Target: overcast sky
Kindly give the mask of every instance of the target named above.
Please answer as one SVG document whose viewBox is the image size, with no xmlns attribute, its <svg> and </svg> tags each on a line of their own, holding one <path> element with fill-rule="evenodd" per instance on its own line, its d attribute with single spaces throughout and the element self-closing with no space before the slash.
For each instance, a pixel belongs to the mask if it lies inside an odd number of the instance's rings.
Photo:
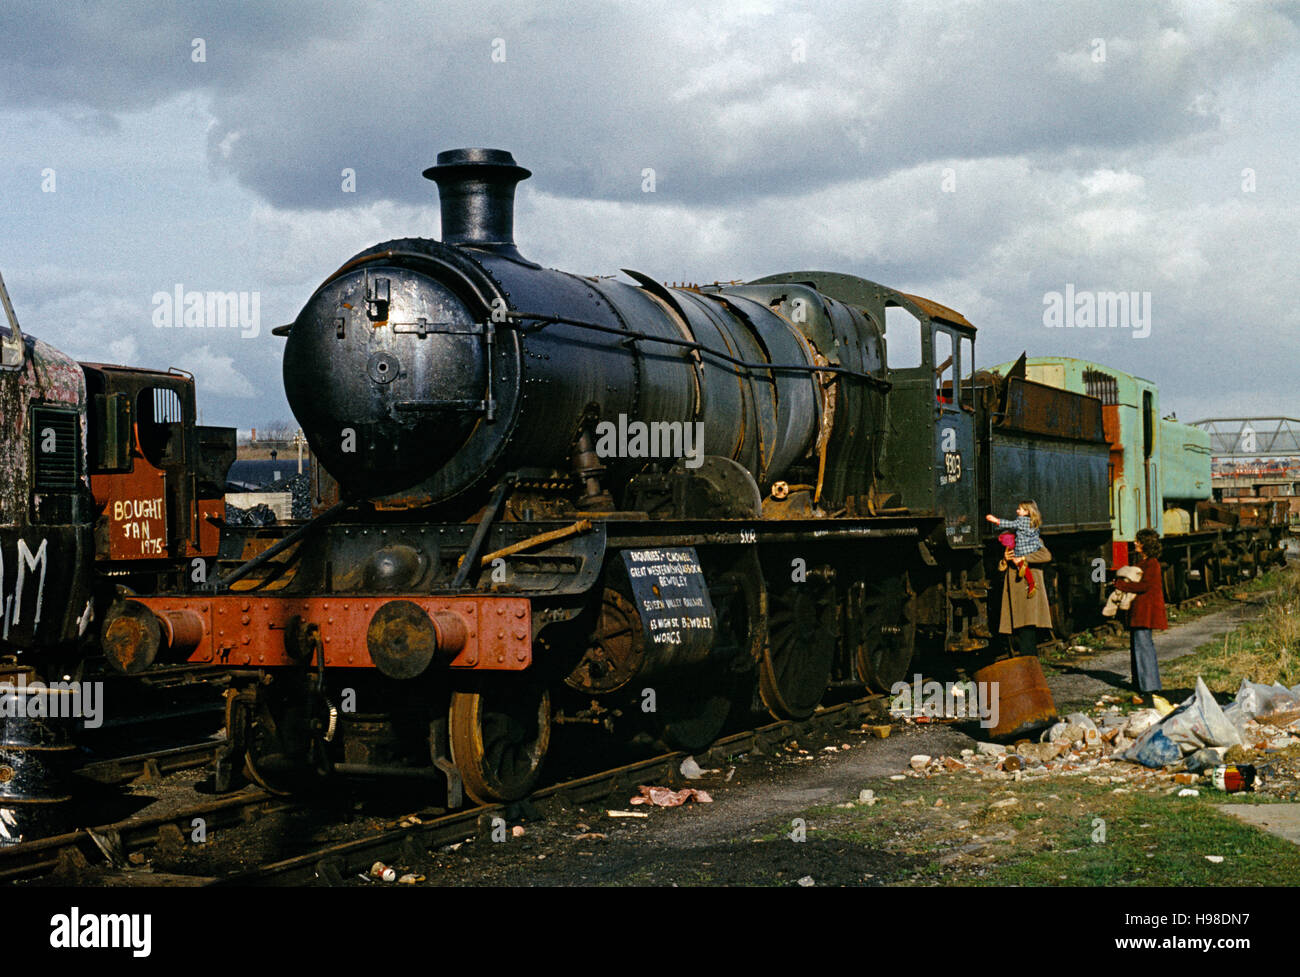
<svg viewBox="0 0 1300 977">
<path fill-rule="evenodd" d="M 7 2 L 0 12 L 1 266 L 23 328 L 78 357 L 194 371 L 205 422 L 247 427 L 287 418 L 274 326 L 292 320 L 321 279 L 359 249 L 393 237 L 439 235 L 436 187 L 419 175 L 441 149 L 478 145 L 509 149 L 535 176 L 520 186 L 515 238 L 528 258 L 572 272 L 609 275 L 629 266 L 661 280 L 712 282 L 814 267 L 856 274 L 953 306 L 978 326 L 977 360 L 984 366 L 1032 354 L 1087 357 L 1155 380 L 1178 417 L 1300 414 L 1300 311 L 1295 296 L 1300 214 L 1300 4 L 1276 2 L 980 2 L 627 4 L 482 2 L 256 3 Z M 255 338 L 234 329 L 156 329 L 154 295 L 184 289 L 257 293 L 262 328 Z M 1150 329 L 1051 329 L 1044 324 L 1045 295 L 1066 290 L 1150 292 Z"/>
</svg>

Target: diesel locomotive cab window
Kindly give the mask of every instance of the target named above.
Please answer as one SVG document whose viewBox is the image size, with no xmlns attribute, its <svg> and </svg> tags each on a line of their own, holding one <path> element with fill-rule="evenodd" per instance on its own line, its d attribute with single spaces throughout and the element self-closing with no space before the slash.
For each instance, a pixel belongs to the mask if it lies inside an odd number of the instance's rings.
<svg viewBox="0 0 1300 977">
<path fill-rule="evenodd" d="M 143 389 L 137 397 L 137 433 L 141 452 L 149 463 L 157 467 L 184 462 L 184 446 L 182 408 L 178 394 L 174 390 L 156 387 Z"/>
<path fill-rule="evenodd" d="M 922 346 L 922 323 L 906 309 L 896 305 L 887 305 L 885 310 L 886 314 L 886 343 L 888 366 L 891 370 L 916 368 L 921 366 L 923 361 Z"/>
</svg>

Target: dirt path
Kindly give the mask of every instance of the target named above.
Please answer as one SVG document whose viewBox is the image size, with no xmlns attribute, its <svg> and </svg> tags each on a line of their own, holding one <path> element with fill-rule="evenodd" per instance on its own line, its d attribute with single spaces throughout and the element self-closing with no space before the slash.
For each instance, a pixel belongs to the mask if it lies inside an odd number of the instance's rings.
<svg viewBox="0 0 1300 977">
<path fill-rule="evenodd" d="M 1048 684 L 1061 712 L 1092 704 L 1100 695 L 1112 691 L 1117 686 L 1126 690 L 1131 677 L 1129 650 L 1122 648 L 1052 664 L 1057 674 L 1047 677 Z M 1168 661 L 1187 655 L 1206 642 L 1234 630 L 1244 621 L 1259 615 L 1263 609 L 1263 596 L 1256 597 L 1185 623 L 1172 626 L 1167 632 L 1155 632 L 1154 640 L 1158 661 Z M 1192 693 L 1190 689 L 1171 689 L 1166 686 L 1165 697 L 1174 702 Z"/>
</svg>

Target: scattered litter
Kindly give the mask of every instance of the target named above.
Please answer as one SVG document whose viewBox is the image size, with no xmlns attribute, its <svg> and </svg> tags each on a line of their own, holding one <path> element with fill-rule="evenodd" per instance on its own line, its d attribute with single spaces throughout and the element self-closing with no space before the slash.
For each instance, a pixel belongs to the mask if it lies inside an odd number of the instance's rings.
<svg viewBox="0 0 1300 977">
<path fill-rule="evenodd" d="M 1157 709 L 1141 709 L 1130 714 L 1122 732 L 1130 738 L 1138 738 L 1149 729 L 1160 721 L 1161 717 Z"/>
<path fill-rule="evenodd" d="M 511 830 L 512 837 L 518 838 L 525 836 L 525 829 L 520 825 L 514 825 Z"/>
<path fill-rule="evenodd" d="M 633 805 L 650 804 L 660 807 L 677 807 L 691 800 L 701 803 L 712 803 L 712 797 L 705 791 L 692 788 L 686 788 L 677 791 L 664 787 L 642 785 L 637 788 L 642 794 L 630 799 L 629 803 Z"/>
<path fill-rule="evenodd" d="M 1222 863 L 1224 860 L 1224 856 L 1216 855 L 1205 855 L 1205 859 L 1210 862 L 1216 864 Z"/>
<path fill-rule="evenodd" d="M 1167 715 L 1175 709 L 1166 699 L 1159 695 L 1152 695 L 1152 704 L 1162 717 Z"/>
<path fill-rule="evenodd" d="M 612 818 L 649 818 L 648 812 L 614 810 L 607 810 L 606 815 Z"/>
<path fill-rule="evenodd" d="M 598 832 L 585 832 L 575 836 L 573 836 L 573 840 L 583 841 L 592 840 L 602 840 L 606 838 L 606 834 Z"/>
<path fill-rule="evenodd" d="M 412 873 L 407 873 L 399 877 L 397 881 L 400 884 L 412 885 L 426 880 L 425 876 Z"/>
<path fill-rule="evenodd" d="M 1009 797 L 993 802 L 988 806 L 993 809 L 1003 809 L 1019 805 L 1020 801 L 1015 797 Z"/>
<path fill-rule="evenodd" d="M 1256 777 L 1256 769 L 1253 765 L 1243 764 L 1229 764 L 1215 767 L 1212 773 L 1212 782 L 1217 789 L 1231 793 L 1252 790 Z"/>
<path fill-rule="evenodd" d="M 705 769 L 707 768 L 701 768 L 693 756 L 688 756 L 682 762 L 678 770 L 684 778 L 690 780 L 699 779 L 705 775 L 721 774 L 721 770 L 717 768 Z"/>
<path fill-rule="evenodd" d="M 725 782 L 730 782 L 734 776 L 737 768 L 733 767 L 729 768 L 725 777 Z"/>
<path fill-rule="evenodd" d="M 385 882 L 392 882 L 396 880 L 397 874 L 395 870 L 380 861 L 376 861 L 371 867 L 369 872 L 370 878 L 381 880 Z"/>
<path fill-rule="evenodd" d="M 1193 696 L 1165 711 L 1168 702 L 1152 696 L 1155 706 L 1122 713 L 1119 706 L 1128 696 L 1100 696 L 1093 714 L 1070 713 L 1047 730 L 1040 743 L 1022 740 L 1012 746 L 979 742 L 955 755 L 915 754 L 903 772 L 888 777 L 894 782 L 970 771 L 987 781 L 1017 782 L 1036 778 L 1082 776 L 1086 781 L 1112 786 L 1112 793 L 1149 792 L 1192 797 L 1213 782 L 1214 769 L 1230 765 L 1255 768 L 1254 791 L 1291 802 L 1300 798 L 1300 689 L 1243 682 L 1234 703 L 1221 709 L 1200 678 Z M 1236 783 L 1225 775 L 1224 784 Z"/>
<path fill-rule="evenodd" d="M 1227 750 L 1222 747 L 1207 747 L 1190 754 L 1184 761 L 1184 766 L 1189 773 L 1199 773 L 1213 768 L 1223 763 Z"/>
<path fill-rule="evenodd" d="M 798 885 L 802 887 L 809 887 L 815 885 L 815 881 L 812 876 L 808 875 L 800 878 L 798 881 Z"/>
<path fill-rule="evenodd" d="M 858 801 L 861 803 L 871 806 L 875 804 L 877 800 L 872 789 L 864 789 L 859 792 Z"/>
<path fill-rule="evenodd" d="M 877 738 L 887 738 L 890 734 L 892 727 L 888 725 L 865 725 L 863 728 L 873 736 Z"/>
</svg>

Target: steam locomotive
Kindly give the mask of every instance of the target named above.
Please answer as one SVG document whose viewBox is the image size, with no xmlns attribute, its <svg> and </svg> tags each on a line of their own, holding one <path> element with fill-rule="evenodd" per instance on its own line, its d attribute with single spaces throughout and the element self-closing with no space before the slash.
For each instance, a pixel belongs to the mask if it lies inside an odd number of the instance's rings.
<svg viewBox="0 0 1300 977">
<path fill-rule="evenodd" d="M 1109 551 L 1108 447 L 1096 398 L 974 370 L 975 327 L 946 306 L 847 275 L 800 271 L 738 284 L 669 288 L 633 270 L 630 284 L 545 269 L 521 256 L 513 240 L 514 186 L 531 174 L 501 150 L 453 150 L 424 172 L 441 190 L 443 239 L 402 238 L 362 251 L 327 279 L 285 328 L 284 388 L 323 474 L 318 515 L 197 593 L 131 595 L 108 610 L 102 644 L 119 661 L 202 661 L 254 675 L 228 701 L 231 749 L 262 784 L 284 790 L 314 772 L 425 774 L 479 800 L 518 799 L 534 785 L 555 723 L 643 724 L 675 747 L 695 750 L 714 740 L 734 707 L 757 699 L 777 717 L 808 717 L 834 681 L 886 689 L 909 672 L 918 629 L 976 665 L 991 649 L 988 532 L 981 515 L 1027 494 L 1049 498 L 1057 604 L 1100 596 L 1084 570 Z"/>
<path fill-rule="evenodd" d="M 521 256 L 513 237 L 514 187 L 531 174 L 503 150 L 445 151 L 425 173 L 441 190 L 442 241 L 405 237 L 364 250 L 328 277 L 282 334 L 285 391 L 317 461 L 314 518 L 299 526 L 213 533 L 212 486 L 233 439 L 193 425 L 191 385 L 175 421 L 167 408 L 146 420 L 144 391 L 163 384 L 153 373 L 114 400 L 128 370 L 84 365 L 70 403 L 85 411 L 100 480 L 87 510 L 99 524 L 97 569 L 78 585 L 93 592 L 100 651 L 117 670 L 133 674 L 173 662 L 210 666 L 226 674 L 226 750 L 215 771 L 221 789 L 243 768 L 264 787 L 288 791 L 321 774 L 398 775 L 442 783 L 449 803 L 520 799 L 535 785 L 556 724 L 645 729 L 677 749 L 698 750 L 716 738 L 734 709 L 759 704 L 777 717 L 806 718 L 835 682 L 886 690 L 909 674 L 918 636 L 976 668 L 1001 653 L 989 627 L 997 550 L 982 516 L 1028 496 L 1045 500 L 1043 533 L 1055 557 L 1045 582 L 1060 624 L 1102 597 L 1096 564 L 1112 565 L 1111 451 L 1101 399 L 1029 378 L 1024 361 L 999 374 L 975 369 L 975 327 L 948 307 L 849 275 L 803 270 L 740 283 L 670 288 L 628 269 L 631 284 L 545 269 Z M 110 492 L 126 492 L 122 466 L 146 462 L 161 475 L 164 548 L 145 561 L 112 547 Z"/>
</svg>

